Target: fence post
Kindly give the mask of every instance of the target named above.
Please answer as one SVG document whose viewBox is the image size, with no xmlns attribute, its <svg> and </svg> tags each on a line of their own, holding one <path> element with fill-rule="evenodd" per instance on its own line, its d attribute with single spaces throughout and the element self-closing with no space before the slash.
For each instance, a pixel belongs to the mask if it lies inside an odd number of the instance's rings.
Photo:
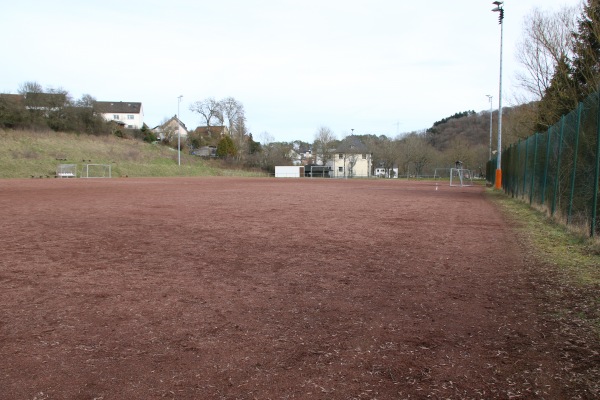
<svg viewBox="0 0 600 400">
<path fill-rule="evenodd" d="M 572 215 L 573 201 L 574 195 L 576 174 L 577 166 L 578 154 L 579 140 L 581 124 L 581 119 L 583 107 L 583 103 L 581 101 L 578 106 L 577 117 L 577 126 L 574 147 L 573 172 L 572 170 L 571 183 L 567 220 L 567 224 L 571 224 Z"/>
<path fill-rule="evenodd" d="M 528 158 L 528 146 L 530 139 L 530 137 L 525 140 L 525 157 L 524 164 L 523 183 L 523 187 L 522 192 L 524 198 L 526 191 L 527 174 Z"/>
<path fill-rule="evenodd" d="M 552 135 L 552 131 L 554 126 L 553 126 L 548 129 L 547 134 L 546 158 L 545 162 L 543 178 L 542 190 L 541 205 L 544 205 L 545 201 L 547 181 L 548 170 L 550 162 L 549 163 L 550 153 L 550 146 Z"/>
<path fill-rule="evenodd" d="M 503 188 L 506 195 L 510 194 L 511 178 L 511 167 L 512 153 L 513 145 L 511 144 L 507 149 L 502 152 L 503 160 L 502 164 L 505 170 L 503 174 Z"/>
<path fill-rule="evenodd" d="M 561 118 L 561 125 L 559 137 L 558 152 L 558 157 L 556 169 L 556 173 L 554 187 L 554 193 L 552 203 L 551 212 L 551 216 L 554 216 L 556 208 L 556 201 L 558 193 L 559 187 L 560 166 L 561 164 L 562 148 L 564 128 L 565 120 L 564 114 Z"/>
<path fill-rule="evenodd" d="M 597 108 L 597 118 L 596 122 L 597 128 L 597 135 L 596 152 L 595 156 L 596 160 L 594 182 L 594 189 L 593 198 L 591 228 L 590 236 L 594 237 L 596 228 L 597 207 L 598 203 L 598 195 L 600 175 L 600 92 L 596 94 L 598 97 Z"/>
<path fill-rule="evenodd" d="M 534 157 L 532 169 L 531 185 L 530 192 L 530 204 L 531 206 L 533 202 L 534 188 L 534 184 L 536 168 L 537 156 L 538 133 L 536 131 L 535 136 L 534 153 Z"/>
<path fill-rule="evenodd" d="M 520 152 L 521 139 L 519 139 L 515 147 L 515 152 L 516 152 L 513 163 L 513 169 L 512 173 L 513 179 L 513 197 L 518 197 L 519 184 L 518 183 L 518 177 L 517 172 L 519 168 Z"/>
</svg>

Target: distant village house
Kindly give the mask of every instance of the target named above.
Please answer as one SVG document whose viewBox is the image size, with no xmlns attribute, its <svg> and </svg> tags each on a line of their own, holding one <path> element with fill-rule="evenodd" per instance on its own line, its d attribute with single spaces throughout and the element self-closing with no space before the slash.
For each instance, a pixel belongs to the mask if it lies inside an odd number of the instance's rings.
<svg viewBox="0 0 600 400">
<path fill-rule="evenodd" d="M 95 101 L 93 105 L 93 110 L 94 112 L 102 115 L 106 121 L 110 121 L 114 122 L 126 129 L 141 129 L 143 126 L 143 110 L 141 102 L 121 102 L 99 101 Z"/>
<path fill-rule="evenodd" d="M 180 136 L 183 141 L 187 137 L 189 132 L 185 124 L 175 115 L 164 123 L 153 128 L 152 130 L 158 139 L 162 141 L 164 140 L 171 141 L 175 139 Z"/>
</svg>

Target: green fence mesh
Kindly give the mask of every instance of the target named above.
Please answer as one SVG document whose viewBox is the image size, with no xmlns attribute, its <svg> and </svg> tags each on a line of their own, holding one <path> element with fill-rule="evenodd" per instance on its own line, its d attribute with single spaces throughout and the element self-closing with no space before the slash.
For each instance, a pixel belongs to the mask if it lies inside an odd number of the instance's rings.
<svg viewBox="0 0 600 400">
<path fill-rule="evenodd" d="M 535 134 L 510 146 L 502 152 L 502 188 L 508 194 L 544 208 L 553 216 L 562 217 L 566 223 L 586 227 L 591 236 L 599 235 L 600 231 L 599 186 L 600 174 L 600 96 L 597 92 L 581 102 L 576 110 L 562 117 L 560 121 L 545 132 Z M 489 182 L 495 185 L 496 158 L 488 162 L 486 170 Z"/>
</svg>

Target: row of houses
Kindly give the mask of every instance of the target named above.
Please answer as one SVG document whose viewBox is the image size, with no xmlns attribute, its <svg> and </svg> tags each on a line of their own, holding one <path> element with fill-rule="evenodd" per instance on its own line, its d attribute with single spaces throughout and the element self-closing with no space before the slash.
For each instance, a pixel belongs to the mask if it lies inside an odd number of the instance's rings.
<svg viewBox="0 0 600 400">
<path fill-rule="evenodd" d="M 125 129 L 142 129 L 145 125 L 143 107 L 142 102 L 106 101 L 93 101 L 92 104 L 86 105 L 92 108 L 94 112 L 100 115 L 107 121 L 112 122 Z M 68 102 L 67 95 L 63 93 L 49 93 L 29 92 L 24 94 L 0 94 L 0 98 L 13 104 L 20 105 L 30 110 L 47 111 L 57 110 L 68 106 Z M 160 134 L 167 129 L 174 129 L 181 128 L 181 135 L 185 137 L 188 133 L 186 126 L 175 116 L 164 124 L 155 127 L 156 133 Z"/>
<path fill-rule="evenodd" d="M 354 136 L 350 136 L 342 140 L 337 148 L 333 150 L 327 160 L 324 162 L 319 155 L 313 155 L 310 147 L 304 148 L 301 147 L 291 150 L 289 156 L 291 161 L 297 167 L 302 167 L 302 169 L 281 169 L 280 177 L 290 174 L 294 176 L 348 178 L 349 177 L 383 177 L 387 178 L 398 177 L 398 168 L 396 167 L 390 169 L 378 165 L 374 165 L 373 156 L 366 145 L 358 138 Z"/>
<path fill-rule="evenodd" d="M 382 168 L 373 168 L 372 155 L 364 144 L 356 137 L 351 136 L 343 140 L 327 162 L 313 158 L 310 149 L 299 149 L 290 153 L 290 158 L 295 165 L 301 165 L 311 162 L 314 168 L 310 168 L 310 175 L 321 174 L 321 176 L 340 177 L 359 177 L 382 176 L 389 177 L 395 173 Z M 94 112 L 100 115 L 107 121 L 115 123 L 124 129 L 141 129 L 148 126 L 144 123 L 143 106 L 141 102 L 105 101 L 93 101 L 91 105 Z M 28 109 L 43 110 L 49 110 L 58 109 L 67 105 L 67 95 L 60 93 L 27 93 L 25 94 L 0 94 L 1 98 L 23 105 Z M 178 117 L 175 115 L 164 123 L 151 129 L 160 141 L 168 137 L 172 138 L 179 135 L 184 141 L 190 131 Z M 219 126 L 211 127 L 198 127 L 195 132 L 206 136 L 220 136 L 228 133 L 226 127 Z M 216 148 L 206 147 L 197 150 L 197 155 L 204 156 L 214 156 Z"/>
<path fill-rule="evenodd" d="M 352 177 L 382 177 L 389 178 L 398 177 L 398 167 L 390 168 L 386 168 L 382 166 L 374 165 L 373 157 L 366 145 L 358 138 L 353 136 L 349 136 L 343 140 L 337 148 L 333 150 L 327 161 L 323 162 L 320 156 L 312 154 L 310 147 L 306 148 L 301 147 L 291 150 L 289 156 L 293 164 L 298 167 L 303 166 L 303 172 L 293 172 L 292 175 L 311 177 L 333 177 L 337 178 Z M 282 172 L 283 176 L 288 172 Z"/>
</svg>

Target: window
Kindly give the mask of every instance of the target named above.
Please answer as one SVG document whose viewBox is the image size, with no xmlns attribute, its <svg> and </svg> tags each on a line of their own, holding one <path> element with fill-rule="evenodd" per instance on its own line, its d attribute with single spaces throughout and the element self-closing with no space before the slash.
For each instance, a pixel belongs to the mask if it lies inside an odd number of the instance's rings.
<svg viewBox="0 0 600 400">
<path fill-rule="evenodd" d="M 120 120 L 119 115 L 115 114 L 114 116 L 113 114 L 113 119 L 115 120 L 119 120 L 119 118 Z"/>
<path fill-rule="evenodd" d="M 339 153 L 338 157 L 339 159 L 343 159 L 343 153 Z"/>
<path fill-rule="evenodd" d="M 343 167 L 338 167 L 338 172 L 343 172 Z"/>
<path fill-rule="evenodd" d="M 367 157 L 367 155 L 366 154 L 362 154 L 362 159 L 366 159 Z"/>
<path fill-rule="evenodd" d="M 134 115 L 129 114 L 128 116 L 127 114 L 127 119 L 129 120 L 133 120 L 134 119 Z"/>
</svg>

